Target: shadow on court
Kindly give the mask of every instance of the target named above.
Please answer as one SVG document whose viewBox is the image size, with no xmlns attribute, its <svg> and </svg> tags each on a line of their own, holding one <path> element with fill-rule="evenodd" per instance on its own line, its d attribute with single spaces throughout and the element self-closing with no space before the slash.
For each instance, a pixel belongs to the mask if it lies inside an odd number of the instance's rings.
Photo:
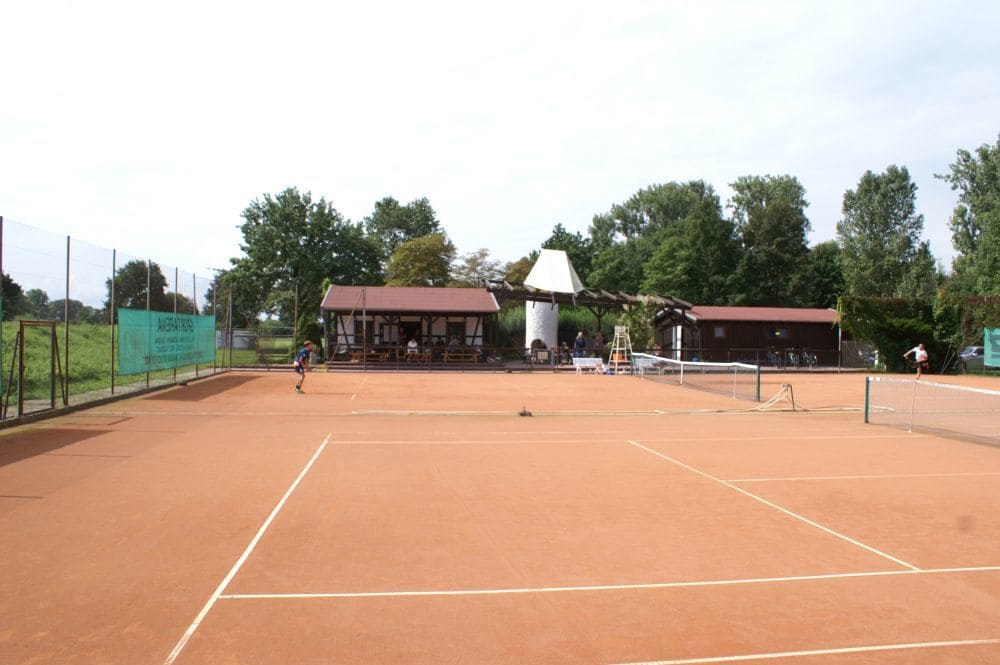
<svg viewBox="0 0 1000 665">
<path fill-rule="evenodd" d="M 174 389 L 150 395 L 146 399 L 154 401 L 169 401 L 196 402 L 228 390 L 231 390 L 258 379 L 260 377 L 248 376 L 232 376 L 227 374 L 219 377 L 214 377 L 184 385 L 179 385 Z"/>
<path fill-rule="evenodd" d="M 0 439 L 0 467 L 15 463 L 31 457 L 48 453 L 66 446 L 81 442 L 103 434 L 109 431 L 101 429 L 44 429 L 23 432 Z"/>
</svg>

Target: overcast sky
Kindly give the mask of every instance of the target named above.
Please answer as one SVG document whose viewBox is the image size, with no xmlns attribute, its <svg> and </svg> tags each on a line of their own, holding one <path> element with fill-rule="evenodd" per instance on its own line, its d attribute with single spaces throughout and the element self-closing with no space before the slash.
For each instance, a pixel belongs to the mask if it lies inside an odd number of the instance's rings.
<svg viewBox="0 0 1000 665">
<path fill-rule="evenodd" d="M 990 1 L 849 2 L 433 2 L 176 2 L 10 0 L 0 5 L 3 44 L 0 73 L 0 214 L 7 220 L 174 265 L 206 276 L 239 254 L 241 212 L 253 199 L 294 186 L 327 199 L 347 218 L 360 222 L 385 195 L 404 203 L 426 196 L 461 254 L 488 247 L 494 259 L 512 261 L 539 247 L 557 223 L 586 235 L 592 217 L 651 184 L 704 179 L 727 201 L 729 183 L 743 175 L 792 174 L 805 186 L 813 243 L 834 238 L 843 195 L 866 171 L 906 165 L 918 187 L 917 202 L 933 252 L 947 267 L 953 255 L 947 223 L 956 194 L 933 174 L 946 172 L 957 151 L 995 142 L 1000 131 L 1000 3 Z"/>
</svg>

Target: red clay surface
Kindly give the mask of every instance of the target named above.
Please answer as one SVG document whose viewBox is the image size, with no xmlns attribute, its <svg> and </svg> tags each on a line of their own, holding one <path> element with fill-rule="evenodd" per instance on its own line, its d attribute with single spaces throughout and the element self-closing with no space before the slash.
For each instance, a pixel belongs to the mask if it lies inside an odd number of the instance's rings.
<svg viewBox="0 0 1000 665">
<path fill-rule="evenodd" d="M 304 396 L 292 393 L 292 373 L 228 374 L 0 434 L 0 663 L 220 664 L 355 663 L 848 663 L 1000 663 L 1000 448 L 862 423 L 864 375 L 764 374 L 763 398 L 792 383 L 798 411 L 754 412 L 752 403 L 622 376 L 534 374 L 309 374 Z M 997 389 L 996 380 L 950 376 L 950 380 Z"/>
</svg>

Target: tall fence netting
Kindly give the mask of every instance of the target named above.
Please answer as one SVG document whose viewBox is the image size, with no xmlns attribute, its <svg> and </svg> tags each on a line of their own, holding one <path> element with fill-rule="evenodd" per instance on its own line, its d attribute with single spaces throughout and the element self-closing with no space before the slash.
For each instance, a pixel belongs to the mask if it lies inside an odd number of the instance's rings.
<svg viewBox="0 0 1000 665">
<path fill-rule="evenodd" d="M 8 419 L 48 409 L 81 404 L 222 371 L 230 367 L 231 355 L 225 345 L 230 341 L 225 296 L 220 304 L 213 279 L 154 259 L 104 247 L 0 218 L 0 262 L 4 279 L 0 333 L 0 418 Z M 118 348 L 118 311 L 122 309 L 163 314 L 159 328 L 174 332 L 174 337 L 160 337 L 174 349 L 175 362 L 146 371 L 122 371 Z M 198 329 L 195 354 L 191 353 L 186 331 Z"/>
</svg>

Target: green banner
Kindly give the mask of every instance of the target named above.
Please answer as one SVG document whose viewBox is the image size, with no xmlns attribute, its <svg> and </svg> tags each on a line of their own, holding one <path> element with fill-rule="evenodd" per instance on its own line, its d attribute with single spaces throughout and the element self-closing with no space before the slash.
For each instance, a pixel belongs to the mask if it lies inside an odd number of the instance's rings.
<svg viewBox="0 0 1000 665">
<path fill-rule="evenodd" d="M 139 374 L 154 370 L 175 368 L 196 364 L 211 364 L 215 357 L 215 317 L 140 310 L 118 309 L 118 370 L 120 375 Z"/>
<path fill-rule="evenodd" d="M 1000 328 L 992 329 L 984 328 L 984 365 L 992 367 L 1000 367 Z"/>
</svg>

